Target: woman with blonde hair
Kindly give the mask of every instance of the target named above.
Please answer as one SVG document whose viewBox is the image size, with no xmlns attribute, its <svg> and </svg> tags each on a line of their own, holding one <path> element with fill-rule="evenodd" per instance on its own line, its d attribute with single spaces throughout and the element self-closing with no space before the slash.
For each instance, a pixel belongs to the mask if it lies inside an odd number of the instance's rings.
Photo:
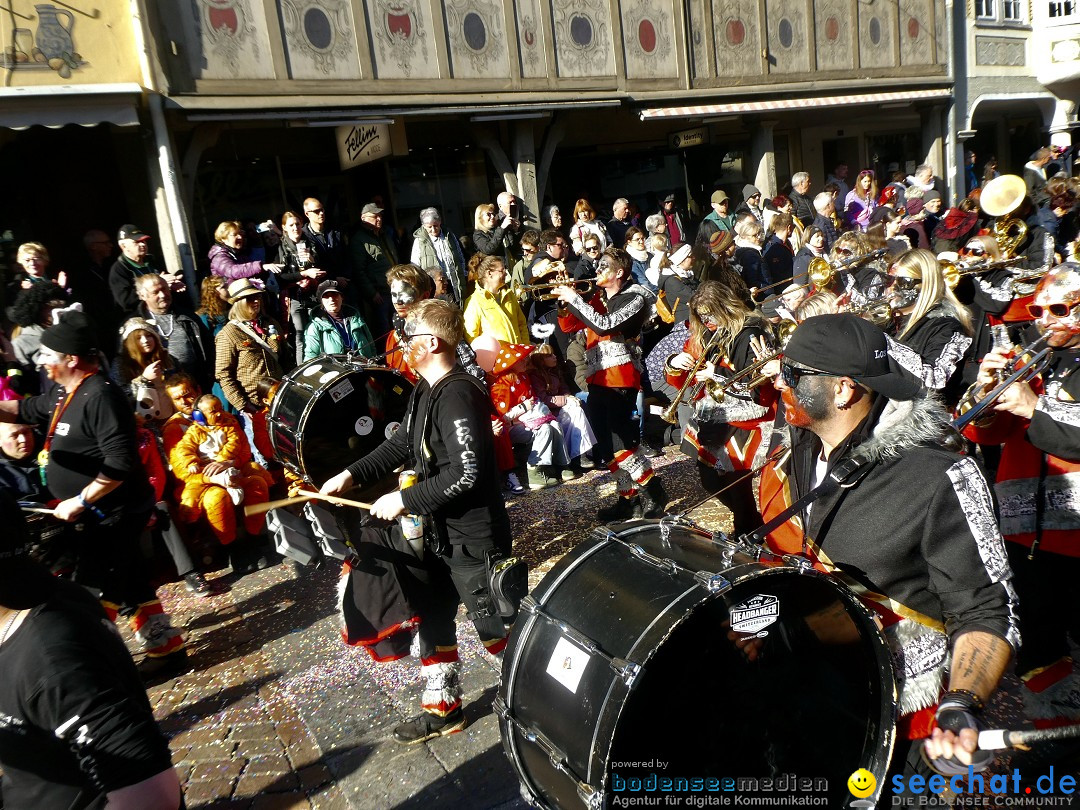
<svg viewBox="0 0 1080 810">
<path fill-rule="evenodd" d="M 510 217 L 504 217 L 502 223 L 498 221 L 498 209 L 493 203 L 485 203 L 477 206 L 474 212 L 474 220 L 473 245 L 476 251 L 485 255 L 500 256 L 505 256 L 505 237 L 512 224 Z"/>
<path fill-rule="evenodd" d="M 245 240 L 243 224 L 237 221 L 224 221 L 219 224 L 214 233 L 215 243 L 207 253 L 210 260 L 211 273 L 224 279 L 228 282 L 243 278 L 264 277 L 266 273 L 279 273 L 284 265 L 273 263 L 266 263 L 250 259 L 245 250 Z"/>
<path fill-rule="evenodd" d="M 934 254 L 924 249 L 914 249 L 900 256 L 889 268 L 888 299 L 894 315 L 894 344 L 889 350 L 895 360 L 932 390 L 943 392 L 947 405 L 954 405 L 961 388 L 959 366 L 971 345 L 973 331 L 970 313 L 957 299 L 944 280 L 940 264 Z"/>
<path fill-rule="evenodd" d="M 570 231 L 570 235 L 574 252 L 579 255 L 582 253 L 584 237 L 588 234 L 594 234 L 599 240 L 601 244 L 601 252 L 611 244 L 611 239 L 603 223 L 596 219 L 596 212 L 587 199 L 577 199 L 574 209 L 574 223 Z"/>
<path fill-rule="evenodd" d="M 716 281 L 705 281 L 697 288 L 690 301 L 690 335 L 681 352 L 668 359 L 665 370 L 668 384 L 678 389 L 686 382 L 687 374 L 705 354 L 704 361 L 689 384 L 689 390 L 697 390 L 696 398 L 680 411 L 680 422 L 683 426 L 683 450 L 698 460 L 697 468 L 706 493 L 727 488 L 717 497 L 732 511 L 736 536 L 761 526 L 761 519 L 754 498 L 751 476 L 746 476 L 762 443 L 762 425 L 771 422 L 775 412 L 776 391 L 768 386 L 741 393 L 730 388 L 721 398 L 714 398 L 706 384 L 710 380 L 723 384 L 758 360 L 758 351 L 768 351 L 772 340 L 768 325 L 749 308 L 735 288 Z"/>
</svg>

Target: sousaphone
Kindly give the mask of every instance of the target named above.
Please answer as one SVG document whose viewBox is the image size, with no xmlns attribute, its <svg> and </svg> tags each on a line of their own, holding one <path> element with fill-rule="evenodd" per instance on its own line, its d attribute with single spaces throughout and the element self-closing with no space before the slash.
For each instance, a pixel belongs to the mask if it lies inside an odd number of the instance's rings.
<svg viewBox="0 0 1080 810">
<path fill-rule="evenodd" d="M 985 213 L 997 218 L 992 228 L 993 235 L 1001 250 L 1003 257 L 1010 258 L 1027 235 L 1027 226 L 1021 219 L 1012 215 L 1021 205 L 1027 193 L 1026 182 L 1018 175 L 1004 174 L 986 183 L 980 196 L 980 206 Z"/>
</svg>

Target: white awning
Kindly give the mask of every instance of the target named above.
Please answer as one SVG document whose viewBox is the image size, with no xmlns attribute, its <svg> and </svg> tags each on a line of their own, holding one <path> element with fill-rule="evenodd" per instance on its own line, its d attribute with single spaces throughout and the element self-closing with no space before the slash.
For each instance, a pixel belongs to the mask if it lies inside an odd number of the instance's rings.
<svg viewBox="0 0 1080 810">
<path fill-rule="evenodd" d="M 900 91 L 804 98 L 789 98 L 676 107 L 648 108 L 639 111 L 639 116 L 642 121 L 672 118 L 690 118 L 706 116 L 731 115 L 775 111 L 877 104 L 892 104 L 933 99 L 949 99 L 952 95 L 951 89 L 932 89 Z"/>
<path fill-rule="evenodd" d="M 120 126 L 135 126 L 139 125 L 138 104 L 144 90 L 140 85 L 132 83 L 117 84 L 98 84 L 37 87 L 12 87 L 0 88 L 0 128 L 24 130 L 34 126 L 43 126 L 54 129 L 73 124 L 88 127 L 105 123 Z"/>
</svg>

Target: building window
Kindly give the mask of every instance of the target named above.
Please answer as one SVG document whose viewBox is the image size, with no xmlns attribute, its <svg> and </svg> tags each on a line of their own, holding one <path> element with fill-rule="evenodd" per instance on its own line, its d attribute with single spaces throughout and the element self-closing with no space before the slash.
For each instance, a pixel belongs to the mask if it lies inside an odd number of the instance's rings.
<svg viewBox="0 0 1080 810">
<path fill-rule="evenodd" d="M 1072 0 L 1057 0 L 1049 3 L 1049 17 L 1052 19 L 1061 20 L 1062 18 L 1073 17 L 1076 13 L 1076 3 Z"/>
<path fill-rule="evenodd" d="M 1027 25 L 1027 0 L 973 0 L 973 5 L 976 21 L 981 24 L 1018 25 Z M 1072 6 L 1079 0 L 1050 0 L 1051 6 L 1058 5 L 1063 7 L 1067 5 Z"/>
</svg>

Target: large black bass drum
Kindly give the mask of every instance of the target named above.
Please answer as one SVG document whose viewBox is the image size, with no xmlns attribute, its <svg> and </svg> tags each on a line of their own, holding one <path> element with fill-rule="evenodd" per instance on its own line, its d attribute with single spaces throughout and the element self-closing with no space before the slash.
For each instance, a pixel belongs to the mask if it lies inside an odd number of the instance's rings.
<svg viewBox="0 0 1080 810">
<path fill-rule="evenodd" d="M 556 564 L 524 602 L 505 652 L 501 688 L 495 704 L 505 749 L 520 779 L 523 797 L 535 806 L 557 808 L 623 806 L 621 801 L 681 794 L 680 807 L 703 797 L 793 794 L 817 800 L 805 802 L 831 808 L 850 807 L 849 776 L 864 767 L 883 783 L 893 747 L 896 688 L 888 646 L 870 611 L 843 584 L 796 559 L 768 559 L 688 523 L 666 518 L 661 522 L 635 522 L 598 530 Z"/>
<path fill-rule="evenodd" d="M 358 364 L 341 355 L 326 355 L 308 361 L 283 378 L 270 407 L 269 430 L 277 459 L 311 485 L 317 487 L 378 446 L 399 427 L 405 416 L 407 404 L 413 385 L 395 369 Z M 349 496 L 364 500 L 374 491 L 370 488 Z"/>
</svg>

